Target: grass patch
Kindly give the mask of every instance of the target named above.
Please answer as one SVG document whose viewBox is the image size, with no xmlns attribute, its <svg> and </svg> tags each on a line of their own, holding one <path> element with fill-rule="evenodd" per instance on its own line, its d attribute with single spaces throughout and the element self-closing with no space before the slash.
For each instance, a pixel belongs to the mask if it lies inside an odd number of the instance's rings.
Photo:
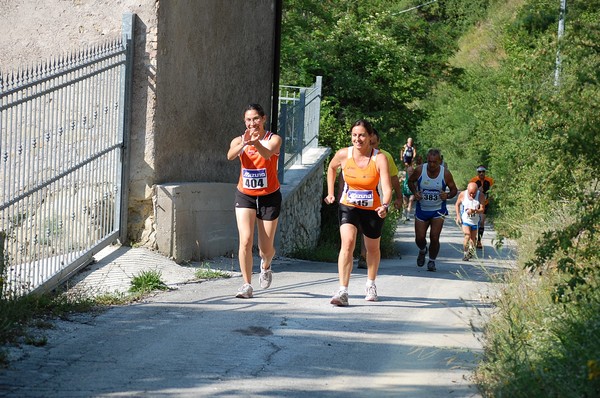
<svg viewBox="0 0 600 398">
<path fill-rule="evenodd" d="M 212 279 L 229 278 L 231 275 L 226 271 L 215 269 L 210 268 L 209 263 L 203 262 L 202 266 L 195 272 L 195 277 L 198 279 Z"/>
<path fill-rule="evenodd" d="M 76 290 L 67 290 L 41 294 L 31 294 L 20 297 L 8 296 L 0 300 L 0 347 L 24 344 L 36 346 L 44 346 L 47 342 L 47 338 L 42 331 L 53 328 L 52 319 L 67 319 L 74 314 L 99 311 L 113 305 L 124 305 L 137 301 L 149 292 L 169 289 L 161 279 L 161 273 L 157 271 L 143 271 L 132 279 L 129 294 L 120 293 L 97 295 L 92 295 Z M 7 365 L 7 356 L 5 350 L 0 349 L 0 367 Z"/>
<path fill-rule="evenodd" d="M 139 293 L 143 294 L 158 290 L 168 290 L 168 286 L 161 280 L 162 274 L 160 271 L 154 270 L 144 270 L 137 275 L 132 278 L 131 282 L 131 286 L 129 292 L 135 293 Z"/>
<path fill-rule="evenodd" d="M 26 344 L 37 346 L 44 346 L 48 340 L 38 331 L 52 328 L 52 324 L 49 320 L 53 318 L 66 318 L 73 313 L 89 311 L 97 307 L 97 303 L 92 298 L 72 297 L 64 293 L 54 294 L 32 294 L 22 297 L 0 299 L 0 346 Z M 6 366 L 6 353 L 0 349 L 0 365 Z"/>
<path fill-rule="evenodd" d="M 504 49 L 502 47 L 502 42 L 499 38 L 502 32 L 503 26 L 513 19 L 515 14 L 524 3 L 524 0 L 505 0 L 505 1 L 493 3 L 490 7 L 488 13 L 488 18 L 482 21 L 459 39 L 459 51 L 449 61 L 451 65 L 461 68 L 469 68 L 475 65 L 481 65 L 489 67 L 498 67 L 501 62 L 506 56 Z"/>
<path fill-rule="evenodd" d="M 561 276 L 550 270 L 542 275 L 532 274 L 525 270 L 518 270 L 510 275 L 496 303 L 496 312 L 486 325 L 484 337 L 485 357 L 475 372 L 476 380 L 484 397 L 587 397 L 600 396 L 600 343 L 597 338 L 600 334 L 600 289 L 596 291 L 583 302 L 557 303 L 552 300 L 552 291 Z"/>
</svg>

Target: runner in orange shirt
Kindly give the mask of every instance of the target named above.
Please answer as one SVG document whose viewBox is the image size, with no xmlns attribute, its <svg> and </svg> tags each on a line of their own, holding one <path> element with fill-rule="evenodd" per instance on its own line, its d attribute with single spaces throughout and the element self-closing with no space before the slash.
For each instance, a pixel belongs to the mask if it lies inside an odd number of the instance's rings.
<svg viewBox="0 0 600 398">
<path fill-rule="evenodd" d="M 340 228 L 341 246 L 338 258 L 339 290 L 331 299 L 331 304 L 338 306 L 348 306 L 348 287 L 353 264 L 353 252 L 360 226 L 365 240 L 367 267 L 367 278 L 365 301 L 378 301 L 375 283 L 380 260 L 380 240 L 384 219 L 387 215 L 392 193 L 387 157 L 372 146 L 371 141 L 374 131 L 370 122 L 360 118 L 352 127 L 351 132 L 352 146 L 338 150 L 327 167 L 327 195 L 324 200 L 328 205 L 335 202 L 334 190 L 337 171 L 341 168 L 345 182 L 338 211 Z M 377 186 L 381 182 L 382 196 L 378 191 Z"/>
<path fill-rule="evenodd" d="M 245 132 L 231 141 L 227 156 L 228 160 L 240 159 L 241 167 L 235 198 L 235 212 L 239 235 L 239 247 L 238 256 L 244 283 L 235 296 L 239 298 L 250 298 L 254 295 L 251 283 L 253 263 L 252 252 L 255 223 L 258 229 L 258 243 L 261 260 L 261 270 L 259 281 L 262 288 L 267 289 L 272 283 L 271 263 L 275 254 L 274 241 L 282 199 L 277 173 L 278 158 L 282 140 L 279 136 L 265 130 L 266 115 L 262 107 L 258 104 L 250 104 L 244 111 Z"/>
</svg>

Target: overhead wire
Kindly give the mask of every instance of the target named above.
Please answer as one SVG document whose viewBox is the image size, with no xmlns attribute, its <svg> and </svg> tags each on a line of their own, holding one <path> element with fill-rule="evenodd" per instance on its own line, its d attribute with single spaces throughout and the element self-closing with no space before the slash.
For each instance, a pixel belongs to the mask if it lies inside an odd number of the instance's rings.
<svg viewBox="0 0 600 398">
<path fill-rule="evenodd" d="M 409 8 L 395 13 L 389 14 L 392 15 L 397 15 L 411 11 L 431 4 L 437 2 L 437 0 L 432 0 L 432 1 Z"/>
</svg>

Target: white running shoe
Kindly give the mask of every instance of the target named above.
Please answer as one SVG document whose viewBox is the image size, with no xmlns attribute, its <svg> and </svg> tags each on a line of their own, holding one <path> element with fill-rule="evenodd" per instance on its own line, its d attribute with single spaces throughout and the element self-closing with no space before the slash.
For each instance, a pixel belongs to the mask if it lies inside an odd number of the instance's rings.
<svg viewBox="0 0 600 398">
<path fill-rule="evenodd" d="M 261 273 L 260 271 L 259 283 L 262 289 L 266 289 L 269 288 L 272 282 L 272 271 L 271 266 L 267 269 L 263 268 L 264 261 L 261 259 L 260 267 Z"/>
<path fill-rule="evenodd" d="M 368 301 L 378 301 L 377 289 L 376 288 L 375 284 L 371 285 L 366 287 L 366 293 L 365 300 Z"/>
<path fill-rule="evenodd" d="M 435 262 L 434 260 L 429 260 L 428 264 L 427 265 L 427 271 L 434 272 L 436 271 L 436 267 Z"/>
<path fill-rule="evenodd" d="M 259 282 L 262 289 L 266 289 L 269 288 L 272 282 L 272 271 L 269 267 L 269 269 L 262 269 L 261 267 L 261 274 L 260 272 Z"/>
<path fill-rule="evenodd" d="M 340 290 L 333 296 L 330 302 L 332 304 L 338 306 L 348 306 L 348 292 L 344 290 Z"/>
<path fill-rule="evenodd" d="M 245 283 L 238 291 L 238 292 L 235 297 L 238 298 L 252 298 L 253 296 L 253 289 L 251 285 L 247 283 Z"/>
</svg>

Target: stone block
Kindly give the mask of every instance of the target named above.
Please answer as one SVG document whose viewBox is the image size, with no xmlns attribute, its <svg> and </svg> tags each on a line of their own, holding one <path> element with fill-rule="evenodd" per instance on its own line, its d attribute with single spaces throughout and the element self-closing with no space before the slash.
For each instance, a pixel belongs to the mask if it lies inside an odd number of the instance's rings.
<svg viewBox="0 0 600 398">
<path fill-rule="evenodd" d="M 159 252 L 172 258 L 175 262 L 195 261 L 238 252 L 238 237 L 234 207 L 235 184 L 221 183 L 209 183 L 193 182 L 156 185 L 155 211 L 156 221 L 156 241 Z"/>
</svg>

